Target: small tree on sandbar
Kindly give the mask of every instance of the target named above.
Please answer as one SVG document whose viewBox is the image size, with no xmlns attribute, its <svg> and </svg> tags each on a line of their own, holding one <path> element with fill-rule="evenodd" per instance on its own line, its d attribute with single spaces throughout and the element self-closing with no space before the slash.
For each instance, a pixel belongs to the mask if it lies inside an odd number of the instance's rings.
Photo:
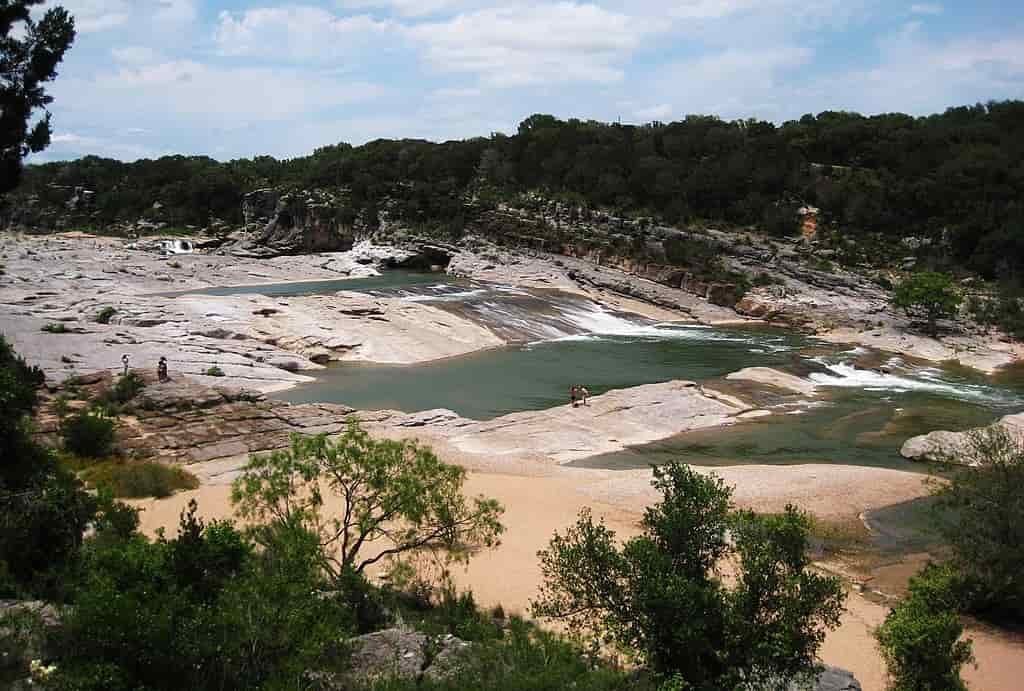
<svg viewBox="0 0 1024 691">
<path fill-rule="evenodd" d="M 504 529 L 499 520 L 504 508 L 495 500 L 480 496 L 468 499 L 463 493 L 466 470 L 443 462 L 430 449 L 412 441 L 374 440 L 354 420 L 336 442 L 324 436 L 293 436 L 290 449 L 252 457 L 232 488 L 232 499 L 240 516 L 271 529 L 301 529 L 316 535 L 320 541 L 324 569 L 335 578 L 348 571 L 361 575 L 367 567 L 392 557 L 427 552 L 446 562 L 466 560 L 474 550 L 496 546 Z"/>
</svg>

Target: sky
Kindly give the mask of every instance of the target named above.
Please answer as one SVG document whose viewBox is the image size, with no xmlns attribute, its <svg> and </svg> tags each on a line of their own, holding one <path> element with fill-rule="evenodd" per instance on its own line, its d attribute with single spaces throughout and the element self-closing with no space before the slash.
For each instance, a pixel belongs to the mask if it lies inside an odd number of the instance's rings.
<svg viewBox="0 0 1024 691">
<path fill-rule="evenodd" d="M 1024 2 L 1007 0 L 910 1 L 886 0 L 573 0 L 550 2 L 519 0 L 329 0 L 276 4 L 263 0 L 54 0 L 75 15 L 78 36 L 51 87 L 54 135 L 51 147 L 33 161 L 60 160 L 91 154 L 127 160 L 173 154 L 203 154 L 222 160 L 263 155 L 289 159 L 341 141 L 358 144 L 377 138 L 423 138 L 438 141 L 513 132 L 530 113 L 636 123 L 680 119 L 689 114 L 714 114 L 728 119 L 754 117 L 779 122 L 826 110 L 927 114 L 958 105 L 1024 96 Z"/>
</svg>

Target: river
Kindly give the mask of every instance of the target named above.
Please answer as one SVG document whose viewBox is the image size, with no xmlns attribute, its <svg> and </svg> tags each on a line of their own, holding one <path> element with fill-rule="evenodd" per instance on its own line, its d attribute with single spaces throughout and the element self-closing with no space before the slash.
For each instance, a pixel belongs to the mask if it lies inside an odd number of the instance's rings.
<svg viewBox="0 0 1024 691">
<path fill-rule="evenodd" d="M 1004 414 L 1024 410 L 1024 388 L 1018 378 L 1000 381 L 972 372 L 848 346 L 835 346 L 785 330 L 763 327 L 709 327 L 676 323 L 662 323 L 608 309 L 584 297 L 560 292 L 476 283 L 439 275 L 395 271 L 374 278 L 278 284 L 193 291 L 211 294 L 256 293 L 271 295 L 325 294 L 343 290 L 427 303 L 485 325 L 510 343 L 506 346 L 452 359 L 402 366 L 338 362 L 315 374 L 317 381 L 274 395 L 292 402 L 341 402 L 360 409 L 397 409 L 409 412 L 442 407 L 481 421 L 516 411 L 543 409 L 567 403 L 569 386 L 583 383 L 594 396 L 608 390 L 676 379 L 690 379 L 745 396 L 778 414 L 720 429 L 703 430 L 575 463 L 583 467 L 634 468 L 677 458 L 696 465 L 835 463 L 922 470 L 924 466 L 903 460 L 897 451 L 905 438 L 937 429 L 959 430 L 985 424 Z M 812 397 L 768 392 L 723 380 L 724 375 L 751 365 L 777 368 L 814 381 L 820 393 Z"/>
</svg>

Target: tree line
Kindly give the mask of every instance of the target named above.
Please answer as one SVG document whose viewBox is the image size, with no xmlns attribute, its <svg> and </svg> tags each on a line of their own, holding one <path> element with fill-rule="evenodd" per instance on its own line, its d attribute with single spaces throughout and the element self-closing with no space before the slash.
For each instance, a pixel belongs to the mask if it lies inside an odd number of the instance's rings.
<svg viewBox="0 0 1024 691">
<path fill-rule="evenodd" d="M 203 227 L 216 217 L 234 225 L 241 221 L 241 195 L 262 186 L 345 189 L 349 205 L 341 214 L 373 213 L 387 201 L 391 211 L 408 224 L 446 222 L 459 215 L 467 195 L 501 200 L 525 191 L 537 191 L 586 205 L 683 225 L 709 222 L 758 227 L 780 235 L 797 231 L 797 208 L 807 205 L 819 208 L 822 220 L 850 234 L 875 233 L 897 238 L 928 238 L 943 248 L 941 261 L 981 273 L 985 278 L 1019 281 L 1024 251 L 1024 211 L 1020 197 L 1024 182 L 1024 101 L 1008 101 L 953 108 L 924 118 L 892 113 L 874 116 L 829 111 L 777 125 L 757 120 L 726 121 L 712 116 L 691 116 L 676 122 L 637 126 L 534 115 L 523 121 L 515 134 L 437 143 L 420 140 L 377 140 L 357 147 L 342 143 L 317 149 L 312 155 L 282 161 L 266 156 L 222 162 L 199 156 L 172 156 L 128 163 L 91 156 L 74 161 L 28 166 L 13 204 L 31 194 L 54 206 L 66 203 L 71 187 L 82 186 L 98 193 L 91 219 L 99 225 L 151 215 L 154 202 L 160 202 L 162 218 L 172 225 Z"/>
</svg>

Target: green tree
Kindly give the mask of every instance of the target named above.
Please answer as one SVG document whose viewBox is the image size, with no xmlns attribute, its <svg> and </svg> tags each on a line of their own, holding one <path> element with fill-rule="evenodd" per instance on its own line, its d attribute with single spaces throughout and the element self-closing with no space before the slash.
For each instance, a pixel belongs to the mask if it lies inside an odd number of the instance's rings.
<svg viewBox="0 0 1024 691">
<path fill-rule="evenodd" d="M 544 583 L 532 608 L 535 615 L 565 620 L 576 631 L 593 631 L 638 653 L 641 659 L 665 675 L 678 675 L 692 690 L 735 688 L 751 682 L 784 687 L 790 679 L 807 677 L 815 671 L 815 656 L 827 630 L 838 625 L 844 596 L 839 580 L 809 570 L 808 546 L 809 518 L 790 506 L 779 516 L 762 517 L 732 509 L 730 489 L 718 478 L 708 477 L 676 462 L 655 470 L 653 485 L 662 493 L 662 501 L 645 511 L 641 534 L 619 547 L 614 533 L 584 510 L 576 524 L 563 534 L 556 533 L 547 549 L 539 552 Z M 718 569 L 728 558 L 736 561 L 736 579 L 726 580 Z"/>
<path fill-rule="evenodd" d="M 74 20 L 63 7 L 49 8 L 37 22 L 30 15 L 32 7 L 42 4 L 45 0 L 0 0 L 0 195 L 13 189 L 20 181 L 23 158 L 30 153 L 42 151 L 50 142 L 50 114 L 44 110 L 53 98 L 45 93 L 44 85 L 56 77 L 56 69 L 75 37 Z M 45 115 L 33 124 L 32 120 L 41 108 Z"/>
<path fill-rule="evenodd" d="M 898 285 L 893 296 L 893 305 L 903 309 L 912 317 L 920 316 L 927 320 L 928 332 L 933 335 L 937 335 L 937 320 L 954 315 L 961 304 L 961 296 L 954 286 L 953 280 L 949 275 L 933 272 L 921 272 L 913 275 Z"/>
<path fill-rule="evenodd" d="M 410 553 L 428 553 L 442 559 L 465 560 L 474 549 L 496 546 L 503 529 L 499 519 L 504 510 L 497 501 L 480 496 L 468 500 L 462 493 L 466 470 L 442 462 L 430 449 L 410 441 L 373 440 L 354 420 L 335 443 L 324 436 L 293 436 L 290 450 L 253 456 L 232 489 L 232 499 L 243 518 L 280 526 L 301 527 L 318 536 L 325 555 L 324 568 L 336 578 L 348 569 L 362 574 L 365 568 L 384 559 Z"/>
<path fill-rule="evenodd" d="M 351 631 L 351 616 L 343 600 L 319 596 L 330 586 L 322 580 L 316 536 L 288 530 L 271 533 L 260 550 L 228 521 L 202 522 L 194 502 L 182 514 L 176 538 L 150 541 L 136 533 L 129 540 L 90 540 L 87 544 L 73 605 L 65 614 L 64 641 L 54 687 L 73 689 L 193 689 L 308 688 L 300 683 L 307 670 L 325 668 L 324 656 Z"/>
<path fill-rule="evenodd" d="M 23 596 L 56 597 L 62 595 L 65 575 L 76 561 L 85 528 L 94 517 L 99 506 L 97 500 L 86 492 L 80 481 L 70 472 L 60 466 L 51 452 L 34 441 L 30 433 L 30 416 L 36 405 L 36 390 L 44 379 L 38 368 L 30 368 L 0 335 L 0 597 Z"/>
<path fill-rule="evenodd" d="M 929 564 L 921 573 L 911 579 L 907 597 L 893 608 L 875 634 L 889 672 L 891 691 L 963 691 L 967 688 L 960 676 L 961 667 L 973 661 L 971 640 L 961 640 L 963 628 L 958 615 L 958 576 L 949 568 Z"/>
<path fill-rule="evenodd" d="M 1024 574 L 1021 569 L 1024 559 L 1024 496 L 1020 490 L 1024 485 L 1024 444 L 1003 426 L 995 426 L 973 433 L 967 446 L 950 459 L 955 470 L 946 483 L 937 484 L 934 489 L 939 512 L 938 529 L 953 549 L 953 561 L 967 582 L 970 595 L 969 608 L 988 618 L 1024 622 Z"/>
</svg>

